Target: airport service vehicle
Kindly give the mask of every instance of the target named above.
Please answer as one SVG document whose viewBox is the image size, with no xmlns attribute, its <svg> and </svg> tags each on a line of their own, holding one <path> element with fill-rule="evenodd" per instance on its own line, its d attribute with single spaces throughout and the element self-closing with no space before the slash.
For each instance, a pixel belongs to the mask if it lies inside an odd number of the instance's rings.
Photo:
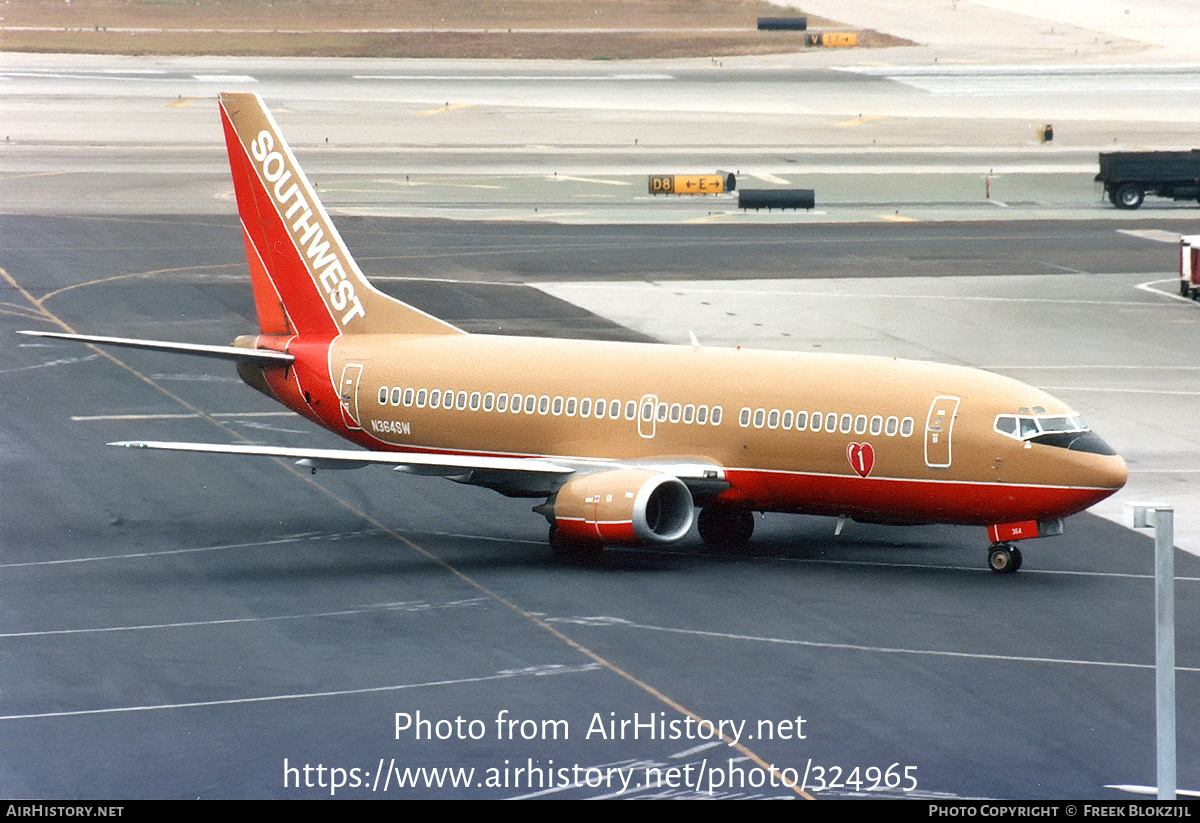
<svg viewBox="0 0 1200 823">
<path fill-rule="evenodd" d="M 1200 235 L 1180 235 L 1180 292 L 1181 296 L 1195 300 L 1200 300 Z"/>
<path fill-rule="evenodd" d="M 684 539 L 695 521 L 703 541 L 738 547 L 752 537 L 755 511 L 805 513 L 880 523 L 907 524 L 948 523 L 989 527 L 988 565 L 996 572 L 1014 572 L 1022 563 L 1016 540 L 1061 533 L 1062 520 L 1121 489 L 1127 475 L 1125 463 L 1061 401 L 1031 386 L 981 370 L 888 358 L 641 344 L 473 335 L 376 290 L 358 268 L 259 96 L 222 93 L 220 107 L 260 329 L 222 347 L 36 331 L 27 334 L 232 360 L 245 383 L 359 446 L 352 449 L 283 448 L 248 444 L 135 441 L 112 444 L 138 448 L 288 458 L 315 470 L 383 465 L 422 475 L 436 475 L 540 502 L 533 509 L 548 520 L 550 544 L 557 552 L 593 554 L 603 545 L 669 544 Z"/>
<path fill-rule="evenodd" d="M 1187 151 L 1105 152 L 1099 153 L 1099 172 L 1094 180 L 1102 183 L 1111 203 L 1118 208 L 1135 209 L 1141 206 L 1147 194 L 1179 200 L 1196 200 L 1200 195 L 1200 149 Z"/>
</svg>

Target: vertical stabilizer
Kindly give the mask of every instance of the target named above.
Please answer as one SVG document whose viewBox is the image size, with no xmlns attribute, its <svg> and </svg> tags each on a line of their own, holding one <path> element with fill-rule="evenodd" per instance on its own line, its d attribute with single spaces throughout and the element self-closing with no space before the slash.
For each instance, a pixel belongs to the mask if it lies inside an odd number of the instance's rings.
<svg viewBox="0 0 1200 823">
<path fill-rule="evenodd" d="M 260 326 L 264 334 L 296 334 L 302 337 L 332 338 L 342 334 L 377 333 L 416 334 L 462 334 L 458 328 L 374 289 L 360 271 L 259 95 L 244 93 L 222 93 L 219 101 Z"/>
</svg>

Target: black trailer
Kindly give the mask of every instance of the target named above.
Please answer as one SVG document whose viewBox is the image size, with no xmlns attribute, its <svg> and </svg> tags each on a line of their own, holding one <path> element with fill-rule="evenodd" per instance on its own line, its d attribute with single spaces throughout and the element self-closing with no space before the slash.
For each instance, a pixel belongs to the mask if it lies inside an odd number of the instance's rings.
<svg viewBox="0 0 1200 823">
<path fill-rule="evenodd" d="M 1099 154 L 1100 171 L 1095 180 L 1104 184 L 1104 189 L 1113 205 L 1123 209 L 1137 209 L 1147 194 L 1181 200 L 1197 200 L 1200 196 L 1200 149 L 1184 151 L 1112 152 Z"/>
</svg>

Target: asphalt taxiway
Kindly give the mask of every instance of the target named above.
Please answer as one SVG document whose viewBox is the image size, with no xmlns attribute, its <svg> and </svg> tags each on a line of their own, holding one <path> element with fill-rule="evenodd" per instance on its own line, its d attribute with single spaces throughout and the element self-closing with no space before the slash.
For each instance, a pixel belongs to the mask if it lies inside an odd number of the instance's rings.
<svg viewBox="0 0 1200 823">
<path fill-rule="evenodd" d="M 118 451 L 103 444 L 128 437 L 310 444 L 334 441 L 240 384 L 228 368 L 142 352 L 98 353 L 46 341 L 21 341 L 1 374 L 7 492 L 4 502 L 4 625 L 0 635 L 0 773 L 5 795 L 20 797 L 500 796 L 769 797 L 798 795 L 771 779 L 770 766 L 808 777 L 806 793 L 815 796 L 1127 798 L 1108 784 L 1153 784 L 1151 552 L 1148 539 L 1089 514 L 1071 519 L 1067 534 L 1026 553 L 1026 568 L 1010 579 L 983 569 L 983 537 L 976 529 L 849 526 L 839 538 L 824 518 L 766 517 L 749 555 L 713 555 L 692 541 L 669 551 L 615 551 L 596 566 L 560 565 L 549 558 L 543 521 L 525 503 L 445 482 L 373 470 L 308 474 L 284 463 Z M 629 338 L 639 335 L 550 296 L 570 289 L 562 280 L 585 249 L 590 263 L 572 279 L 585 293 L 642 249 L 659 280 L 626 279 L 630 287 L 718 303 L 730 336 L 754 328 L 735 290 L 709 301 L 728 281 L 691 277 L 695 265 L 678 244 L 698 241 L 693 227 L 580 228 L 359 217 L 339 220 L 349 245 L 386 290 L 454 320 L 472 316 L 475 330 Z M 7 334 L 53 317 L 76 329 L 188 340 L 227 340 L 255 322 L 233 217 L 5 217 L 0 265 L 11 280 L 2 321 Z M 786 244 L 828 279 L 790 281 L 809 291 L 839 284 L 840 243 L 877 248 L 884 265 L 910 252 L 864 226 L 742 244 L 751 275 Z M 1196 597 L 1200 560 L 1179 554 L 1180 705 L 1196 699 Z M 1029 282 L 1026 262 L 997 236 L 979 248 L 990 272 L 977 288 Z M 1091 237 L 1115 270 L 1155 269 L 1143 241 L 1102 228 Z M 688 719 L 747 723 L 737 749 L 675 724 Z M 800 317 L 776 331 L 807 347 L 826 333 Z M 1079 239 L 1046 235 L 1042 258 L 1061 259 Z M 1033 278 L 1050 297 L 1072 289 L 1072 274 Z M 1180 746 L 1182 784 L 1198 767 L 1192 747 Z M 870 781 L 893 767 L 916 784 Z M 830 310 L 861 328 L 880 318 Z M 1191 715 L 1180 712 L 1180 740 L 1195 737 Z M 927 238 L 925 252 L 954 247 L 952 238 Z M 938 288 L 961 291 L 972 287 L 946 275 Z M 910 278 L 871 280 L 893 291 Z"/>
</svg>

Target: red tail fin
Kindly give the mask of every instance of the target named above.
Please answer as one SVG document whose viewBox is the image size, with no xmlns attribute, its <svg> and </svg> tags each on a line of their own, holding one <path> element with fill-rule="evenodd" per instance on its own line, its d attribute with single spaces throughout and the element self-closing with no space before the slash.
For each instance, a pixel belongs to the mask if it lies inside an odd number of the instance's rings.
<svg viewBox="0 0 1200 823">
<path fill-rule="evenodd" d="M 220 94 L 220 107 L 261 332 L 323 338 L 362 333 L 457 334 L 462 330 L 374 289 L 359 269 L 293 155 L 274 120 L 257 94 Z"/>
</svg>

